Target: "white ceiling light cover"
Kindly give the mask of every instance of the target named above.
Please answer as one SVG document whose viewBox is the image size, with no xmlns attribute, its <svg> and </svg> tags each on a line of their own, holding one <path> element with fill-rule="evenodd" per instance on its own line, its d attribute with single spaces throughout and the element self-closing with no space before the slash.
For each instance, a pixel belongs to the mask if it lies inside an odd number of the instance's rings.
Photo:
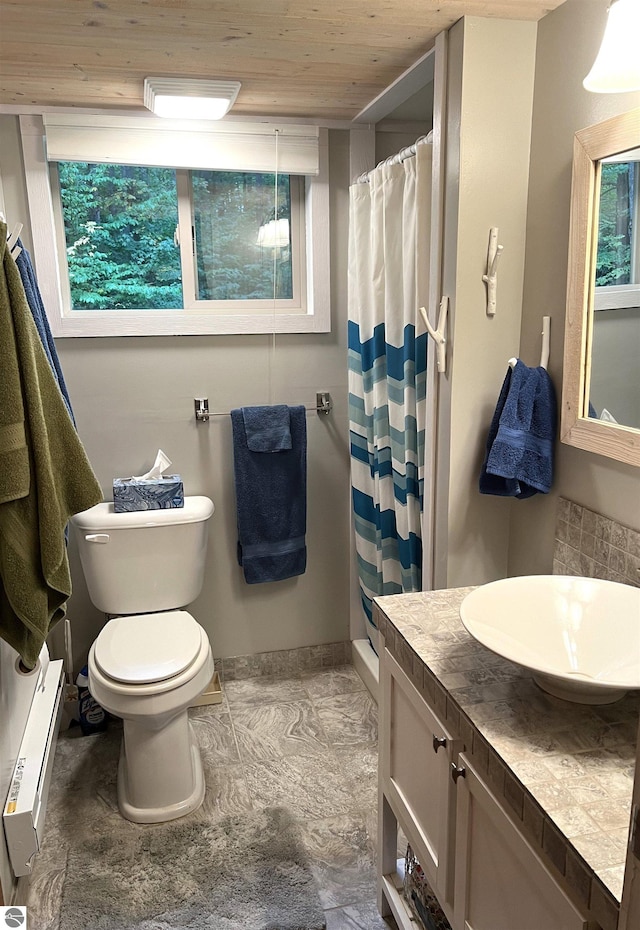
<svg viewBox="0 0 640 930">
<path fill-rule="evenodd" d="M 214 81 L 172 78 L 149 77 L 144 80 L 144 105 L 158 116 L 166 118 L 187 119 L 203 119 L 214 120 L 221 119 L 229 110 L 235 101 L 241 86 L 240 82 L 230 81 Z"/>
<path fill-rule="evenodd" d="M 595 61 L 583 84 L 586 90 L 597 93 L 621 93 L 640 89 L 640 51 L 639 47 L 640 29 L 640 0 L 612 0 L 609 8 L 607 22 L 601 46 Z"/>
</svg>

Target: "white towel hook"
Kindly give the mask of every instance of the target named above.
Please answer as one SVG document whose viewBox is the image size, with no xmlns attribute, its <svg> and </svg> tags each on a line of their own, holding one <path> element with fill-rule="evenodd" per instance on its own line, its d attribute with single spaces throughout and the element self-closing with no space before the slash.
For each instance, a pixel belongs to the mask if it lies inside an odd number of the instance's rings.
<svg viewBox="0 0 640 930">
<path fill-rule="evenodd" d="M 497 266 L 498 260 L 503 250 L 503 246 L 498 244 L 498 228 L 493 226 L 490 230 L 487 260 L 487 268 L 486 272 L 483 276 L 483 280 L 487 286 L 487 315 L 494 316 L 496 311 L 497 301 Z"/>
<path fill-rule="evenodd" d="M 542 327 L 542 344 L 540 362 L 540 367 L 546 370 L 548 365 L 550 341 L 550 334 L 551 316 L 543 316 Z M 508 362 L 509 367 L 514 368 L 518 361 L 517 357 L 511 357 Z"/>
<path fill-rule="evenodd" d="M 434 329 L 429 321 L 426 310 L 422 305 L 419 309 L 425 323 L 428 333 L 434 340 L 436 344 L 436 362 L 438 372 L 445 373 L 446 369 L 446 346 L 447 340 L 445 334 L 449 300 L 447 296 L 442 296 L 440 303 L 437 329 Z"/>
<path fill-rule="evenodd" d="M 551 316 L 543 316 L 542 340 L 542 344 L 540 366 L 541 367 L 546 370 L 548 364 L 550 345 L 550 332 Z"/>
<path fill-rule="evenodd" d="M 21 253 L 21 248 L 17 246 L 17 242 L 23 227 L 23 223 L 17 223 L 8 237 L 7 242 L 7 248 L 15 260 Z"/>
<path fill-rule="evenodd" d="M 23 223 L 16 223 L 11 233 L 7 239 L 7 246 L 11 252 L 19 237 L 23 227 Z"/>
</svg>

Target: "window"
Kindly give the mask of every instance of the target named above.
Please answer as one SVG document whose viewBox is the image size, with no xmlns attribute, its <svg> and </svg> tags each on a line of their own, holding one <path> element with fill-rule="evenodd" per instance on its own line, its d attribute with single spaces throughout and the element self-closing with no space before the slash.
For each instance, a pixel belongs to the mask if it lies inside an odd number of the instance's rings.
<svg viewBox="0 0 640 930">
<path fill-rule="evenodd" d="M 163 168 L 80 162 L 53 163 L 50 169 L 59 229 L 65 232 L 57 253 L 63 279 L 69 279 L 62 298 L 66 313 L 81 310 L 159 310 L 207 307 L 272 312 L 274 308 L 303 312 L 305 241 L 300 234 L 305 222 L 300 180 L 295 176 L 256 172 L 186 171 Z"/>
<path fill-rule="evenodd" d="M 297 278 L 300 262 L 296 262 L 295 281 L 292 255 L 292 225 L 296 226 L 297 260 L 304 245 L 299 236 L 301 204 L 295 177 L 243 172 L 199 172 L 191 172 L 190 181 L 196 276 L 196 299 L 203 301 L 291 301 L 300 290 Z M 292 215 L 292 193 L 295 210 Z"/>
<path fill-rule="evenodd" d="M 43 131 L 41 119 L 23 116 L 21 123 L 36 265 L 48 305 L 53 308 L 52 328 L 55 335 L 124 335 L 200 333 L 320 332 L 329 330 L 328 190 L 326 176 L 326 131 L 285 127 L 284 139 L 262 125 L 223 132 L 149 129 L 149 120 L 116 120 L 118 125 L 77 123 L 77 117 L 45 117 L 48 163 L 37 157 Z M 309 155 L 309 133 L 315 140 L 317 175 Z"/>
<path fill-rule="evenodd" d="M 637 231 L 640 215 L 640 162 L 628 159 L 629 152 L 622 155 L 601 161 L 600 188 L 598 200 L 598 229 L 595 280 L 594 305 L 596 310 L 618 310 L 624 308 L 638 308 L 640 304 L 640 236 Z"/>
<path fill-rule="evenodd" d="M 183 307 L 183 297 L 179 251 L 174 243 L 174 235 L 178 222 L 178 209 L 175 173 L 172 169 L 72 162 L 63 162 L 51 166 L 54 195 L 54 210 L 59 211 L 58 224 L 64 231 L 64 241 L 58 251 L 62 279 L 68 278 L 64 301 L 66 311 L 84 311 L 154 309 L 177 309 Z"/>
</svg>

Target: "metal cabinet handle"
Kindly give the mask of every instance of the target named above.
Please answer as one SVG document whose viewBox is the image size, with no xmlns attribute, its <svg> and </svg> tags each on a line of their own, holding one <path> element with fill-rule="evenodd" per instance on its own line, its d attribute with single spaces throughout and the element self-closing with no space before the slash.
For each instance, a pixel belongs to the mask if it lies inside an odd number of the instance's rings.
<svg viewBox="0 0 640 930">
<path fill-rule="evenodd" d="M 454 782 L 457 782 L 458 778 L 465 777 L 466 773 L 466 769 L 462 766 L 458 766 L 455 762 L 451 762 L 451 776 Z"/>
<path fill-rule="evenodd" d="M 444 737 L 439 737 L 434 734 L 432 740 L 433 750 L 437 753 L 440 748 L 447 746 L 447 739 Z"/>
</svg>

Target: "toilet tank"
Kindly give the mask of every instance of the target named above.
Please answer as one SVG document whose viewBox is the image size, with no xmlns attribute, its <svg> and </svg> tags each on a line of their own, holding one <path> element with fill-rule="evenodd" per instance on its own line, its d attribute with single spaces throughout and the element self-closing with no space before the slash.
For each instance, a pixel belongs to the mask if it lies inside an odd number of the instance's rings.
<svg viewBox="0 0 640 930">
<path fill-rule="evenodd" d="M 184 507 L 123 513 L 114 513 L 113 503 L 102 503 L 72 517 L 83 570 L 92 603 L 103 612 L 116 615 L 158 612 L 185 607 L 197 597 L 202 589 L 207 543 L 207 523 L 214 510 L 213 502 L 207 497 L 195 496 L 184 498 Z"/>
</svg>

